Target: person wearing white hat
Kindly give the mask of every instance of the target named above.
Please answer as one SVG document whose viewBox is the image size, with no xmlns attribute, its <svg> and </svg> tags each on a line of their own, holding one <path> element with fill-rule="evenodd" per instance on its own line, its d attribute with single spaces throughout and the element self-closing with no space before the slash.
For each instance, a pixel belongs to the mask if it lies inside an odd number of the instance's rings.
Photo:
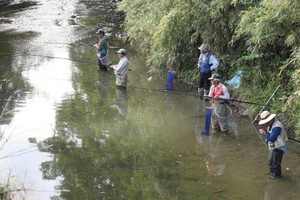
<svg viewBox="0 0 300 200">
<path fill-rule="evenodd" d="M 211 80 L 212 85 L 208 96 L 209 98 L 210 96 L 213 110 L 211 119 L 212 125 L 212 127 L 215 131 L 220 130 L 224 133 L 228 133 L 228 121 L 229 121 L 227 117 L 228 116 L 226 107 L 225 102 L 225 100 L 229 100 L 230 99 L 230 95 L 226 87 L 226 86 L 221 83 L 220 82 L 220 77 L 218 74 L 214 74 L 208 79 Z M 206 97 L 207 95 L 203 96 Z"/>
<path fill-rule="evenodd" d="M 127 58 L 126 55 L 126 51 L 125 49 L 121 49 L 117 51 L 118 55 L 118 56 L 120 59 L 119 63 L 116 65 L 110 65 L 109 68 L 113 70 L 116 76 L 116 84 L 117 86 L 126 87 L 127 85 L 127 76 L 129 67 L 129 63 Z"/>
<path fill-rule="evenodd" d="M 279 120 L 275 118 L 276 114 L 270 114 L 269 111 L 263 111 L 260 115 L 260 120 L 258 124 L 261 125 L 266 125 L 268 126 L 267 130 L 261 129 L 259 129 L 260 134 L 265 136 L 266 139 L 268 143 L 269 151 L 270 149 L 269 162 L 269 166 L 270 170 L 264 174 L 270 175 L 271 180 L 272 179 L 277 179 L 281 178 L 281 163 L 283 154 L 287 151 L 287 147 L 286 143 L 288 140 L 287 134 L 283 126 Z"/>
<path fill-rule="evenodd" d="M 214 55 L 209 52 L 209 49 L 207 44 L 203 44 L 197 49 L 199 49 L 201 54 L 200 54 L 198 62 L 198 71 L 200 72 L 198 84 L 198 91 L 200 96 L 207 95 L 208 95 L 210 86 L 210 81 L 207 79 L 212 76 L 212 71 L 216 69 L 219 65 L 219 61 L 216 59 Z"/>
</svg>

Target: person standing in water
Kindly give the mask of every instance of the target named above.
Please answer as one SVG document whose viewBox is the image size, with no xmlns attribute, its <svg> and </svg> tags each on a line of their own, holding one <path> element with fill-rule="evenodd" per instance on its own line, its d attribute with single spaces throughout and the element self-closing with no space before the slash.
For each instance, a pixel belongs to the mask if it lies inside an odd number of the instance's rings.
<svg viewBox="0 0 300 200">
<path fill-rule="evenodd" d="M 96 49 L 97 53 L 98 66 L 98 70 L 107 70 L 107 68 L 106 66 L 108 62 L 108 45 L 106 37 L 105 38 L 105 33 L 103 29 L 99 29 L 96 33 L 98 35 L 99 39 L 99 43 L 98 43 L 92 46 Z"/>
<path fill-rule="evenodd" d="M 228 132 L 228 123 L 227 112 L 226 108 L 225 101 L 230 99 L 230 95 L 226 87 L 226 86 L 221 83 L 220 82 L 220 77 L 218 74 L 214 74 L 208 79 L 211 80 L 212 85 L 208 96 L 211 99 L 212 108 L 213 110 L 211 119 L 212 123 L 212 128 L 215 130 L 213 131 L 217 131 L 221 130 L 224 134 Z M 207 96 L 203 96 L 206 97 L 208 97 Z"/>
<path fill-rule="evenodd" d="M 283 126 L 279 120 L 275 118 L 276 114 L 271 114 L 267 111 L 263 111 L 260 115 L 260 120 L 258 124 L 260 125 L 264 125 L 264 124 L 268 126 L 267 130 L 261 129 L 259 129 L 260 134 L 264 136 L 268 142 L 268 146 L 270 151 L 269 158 L 269 165 L 270 171 L 264 173 L 267 175 L 271 175 L 270 178 L 273 179 L 277 179 L 281 178 L 281 165 L 283 154 L 287 151 L 287 147 L 286 143 L 288 140 L 287 134 Z"/>
<path fill-rule="evenodd" d="M 119 63 L 116 65 L 110 65 L 109 68 L 113 70 L 115 70 L 114 71 L 116 78 L 116 85 L 120 87 L 126 87 L 127 85 L 127 76 L 129 68 L 129 64 L 128 60 L 126 56 L 126 51 L 125 49 L 121 49 L 117 51 L 118 55 L 118 56 L 120 59 Z"/>
</svg>

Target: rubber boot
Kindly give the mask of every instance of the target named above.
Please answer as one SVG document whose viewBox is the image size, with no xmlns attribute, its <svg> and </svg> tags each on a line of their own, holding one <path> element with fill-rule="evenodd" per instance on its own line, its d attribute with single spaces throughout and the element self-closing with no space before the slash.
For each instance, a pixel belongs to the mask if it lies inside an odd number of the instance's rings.
<svg viewBox="0 0 300 200">
<path fill-rule="evenodd" d="M 198 92 L 200 96 L 200 98 L 203 98 L 204 92 L 204 88 L 198 88 Z"/>
<path fill-rule="evenodd" d="M 207 96 L 209 95 L 209 90 L 204 90 L 204 95 L 208 95 Z"/>
</svg>

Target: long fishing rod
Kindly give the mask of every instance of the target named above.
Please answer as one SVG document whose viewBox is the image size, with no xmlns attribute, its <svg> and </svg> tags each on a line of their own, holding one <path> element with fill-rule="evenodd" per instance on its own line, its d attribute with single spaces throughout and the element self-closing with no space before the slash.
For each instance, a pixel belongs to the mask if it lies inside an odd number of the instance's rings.
<svg viewBox="0 0 300 200">
<path fill-rule="evenodd" d="M 128 86 L 126 87 L 132 88 L 148 90 L 160 92 L 171 93 L 181 94 L 186 95 L 195 96 L 203 98 L 204 97 L 208 98 L 208 97 L 196 94 L 190 93 L 181 92 L 177 91 L 169 90 L 164 90 L 152 88 L 145 88 L 134 86 Z M 25 56 L 31 56 L 42 57 L 59 59 L 68 60 L 72 61 L 85 63 L 92 64 L 99 64 L 96 62 L 92 62 L 84 60 L 73 59 L 57 57 L 53 56 L 48 56 L 32 54 L 28 54 L 24 53 L 25 54 L 18 54 L 16 55 Z M 233 101 L 241 103 L 257 105 L 263 106 L 272 107 L 272 106 L 264 104 L 256 103 L 252 102 L 248 102 L 234 99 L 229 99 L 225 101 Z M 11 55 L 13 54 L 5 53 L 0 53 L 0 55 Z"/>
<path fill-rule="evenodd" d="M 300 143 L 300 141 L 294 138 L 290 137 L 287 138 L 290 139 L 296 142 Z"/>
<path fill-rule="evenodd" d="M 34 43 L 49 44 L 54 44 L 69 45 L 79 45 L 93 47 L 93 44 L 83 43 L 72 43 L 56 42 L 47 42 L 49 41 L 39 42 L 31 41 L 29 42 Z M 109 46 L 109 48 L 116 49 L 120 47 Z M 9 41 L 0 41 L 0 43 L 6 43 Z"/>
<path fill-rule="evenodd" d="M 278 86 L 271 96 L 266 103 L 266 106 L 269 102 L 273 97 L 279 88 L 280 86 L 279 84 Z M 252 125 L 256 120 L 257 122 L 258 117 L 264 109 L 266 107 L 264 106 L 257 115 L 252 122 Z"/>
<path fill-rule="evenodd" d="M 259 119 L 257 119 L 258 117 L 267 105 L 269 102 L 273 97 L 279 88 L 280 86 L 279 84 L 278 86 L 273 93 L 264 106 L 260 111 L 253 121 L 252 122 L 252 123 L 251 123 L 253 127 L 258 134 L 259 138 L 261 138 L 259 133 L 255 127 L 254 127 L 253 123 L 255 122 Z M 288 139 L 290 139 L 296 142 L 300 143 L 300 141 L 294 138 L 288 136 Z M 266 144 L 264 141 L 262 142 L 265 144 Z"/>
<path fill-rule="evenodd" d="M 272 106 L 264 104 L 257 103 L 244 101 L 233 99 L 215 99 L 212 97 L 206 96 L 202 96 L 198 95 L 201 97 L 214 100 L 219 101 L 226 101 L 224 102 L 229 101 L 242 103 L 249 104 L 258 105 L 268 107 L 272 107 Z"/>
</svg>

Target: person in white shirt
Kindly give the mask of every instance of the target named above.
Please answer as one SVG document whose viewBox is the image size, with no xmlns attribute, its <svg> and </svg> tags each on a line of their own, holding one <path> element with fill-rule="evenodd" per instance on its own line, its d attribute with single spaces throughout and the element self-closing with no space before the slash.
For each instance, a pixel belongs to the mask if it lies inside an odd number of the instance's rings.
<svg viewBox="0 0 300 200">
<path fill-rule="evenodd" d="M 126 87 L 127 85 L 127 76 L 129 67 L 129 63 L 127 58 L 126 55 L 126 51 L 125 49 L 121 49 L 117 51 L 118 55 L 118 56 L 120 59 L 119 63 L 116 65 L 110 65 L 109 68 L 113 70 L 116 76 L 116 85 L 122 87 Z"/>
<path fill-rule="evenodd" d="M 213 108 L 212 117 L 212 127 L 215 131 L 221 129 L 222 132 L 227 133 L 228 131 L 228 116 L 226 108 L 225 101 L 230 99 L 230 95 L 226 87 L 226 86 L 221 83 L 220 82 L 220 77 L 218 74 L 214 74 L 208 79 L 211 80 L 212 84 L 208 97 L 211 98 L 212 108 Z"/>
</svg>

